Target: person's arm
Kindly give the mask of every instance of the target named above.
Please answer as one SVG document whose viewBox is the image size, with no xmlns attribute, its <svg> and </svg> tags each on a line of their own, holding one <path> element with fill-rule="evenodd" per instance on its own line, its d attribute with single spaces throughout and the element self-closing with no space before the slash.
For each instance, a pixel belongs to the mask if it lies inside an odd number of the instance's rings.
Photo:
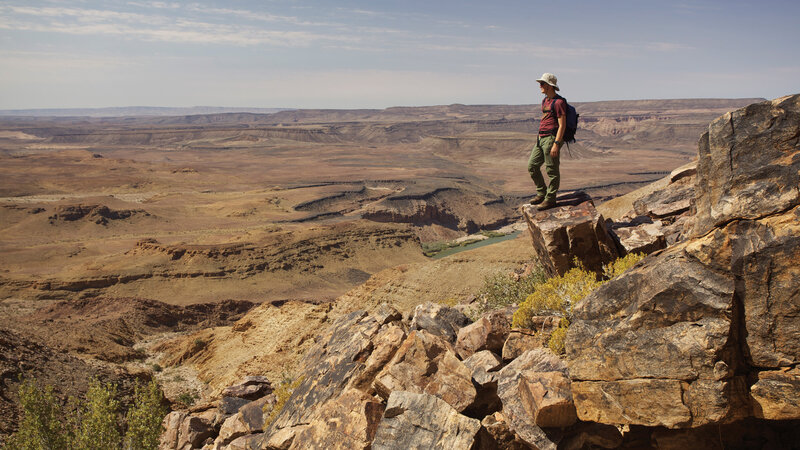
<svg viewBox="0 0 800 450">
<path fill-rule="evenodd" d="M 559 157 L 559 152 L 563 142 L 563 137 L 565 133 L 566 129 L 566 115 L 557 118 L 558 128 L 556 136 L 555 141 L 550 150 L 551 157 Z"/>
</svg>

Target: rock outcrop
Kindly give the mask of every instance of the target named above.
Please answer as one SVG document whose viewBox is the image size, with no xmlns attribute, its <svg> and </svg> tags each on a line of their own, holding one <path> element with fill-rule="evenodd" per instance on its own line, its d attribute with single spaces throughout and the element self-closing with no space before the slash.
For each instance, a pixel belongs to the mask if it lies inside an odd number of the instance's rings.
<svg viewBox="0 0 800 450">
<path fill-rule="evenodd" d="M 528 224 L 534 248 L 545 271 L 551 276 L 562 275 L 571 268 L 576 260 L 589 270 L 600 272 L 603 265 L 613 261 L 618 255 L 618 251 L 607 230 L 603 216 L 597 212 L 590 197 L 581 191 L 557 198 L 557 207 L 543 211 L 538 211 L 535 205 L 523 205 L 522 212 Z"/>
<path fill-rule="evenodd" d="M 575 322 L 571 325 L 566 344 L 573 395 L 580 420 L 604 423 L 689 428 L 730 423 L 751 416 L 776 419 L 800 419 L 795 407 L 800 397 L 796 366 L 800 357 L 800 328 L 796 319 L 800 310 L 800 271 L 796 263 L 800 255 L 800 197 L 798 193 L 798 174 L 800 167 L 800 95 L 747 107 L 714 120 L 700 142 L 700 157 L 698 162 L 693 237 L 644 260 L 640 265 L 595 291 L 574 308 Z"/>
</svg>

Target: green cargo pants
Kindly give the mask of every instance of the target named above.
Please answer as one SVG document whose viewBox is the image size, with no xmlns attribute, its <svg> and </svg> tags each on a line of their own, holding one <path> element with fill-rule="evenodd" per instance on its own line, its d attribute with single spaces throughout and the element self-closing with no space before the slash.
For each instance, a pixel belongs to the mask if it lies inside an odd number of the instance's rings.
<svg viewBox="0 0 800 450">
<path fill-rule="evenodd" d="M 537 142 L 531 152 L 528 163 L 528 171 L 537 189 L 537 194 L 545 197 L 545 200 L 555 200 L 560 182 L 559 161 L 559 157 L 551 157 L 550 152 L 552 146 L 555 140 L 555 136 L 539 136 Z M 546 184 L 543 177 L 540 169 L 543 164 L 550 181 L 549 185 Z"/>
</svg>

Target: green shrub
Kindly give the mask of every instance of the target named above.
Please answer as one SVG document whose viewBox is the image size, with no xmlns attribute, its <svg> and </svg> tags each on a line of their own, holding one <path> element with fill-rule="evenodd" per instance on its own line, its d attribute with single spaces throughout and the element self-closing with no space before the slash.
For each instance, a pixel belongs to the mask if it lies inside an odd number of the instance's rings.
<svg viewBox="0 0 800 450">
<path fill-rule="evenodd" d="M 145 385 L 136 384 L 134 388 L 134 397 L 133 404 L 126 415 L 127 429 L 124 440 L 126 450 L 154 450 L 158 449 L 160 437 L 162 430 L 162 422 L 167 413 L 167 409 L 163 404 L 163 393 L 155 380 Z"/>
<path fill-rule="evenodd" d="M 52 450 L 117 449 L 122 448 L 123 440 L 120 431 L 120 403 L 117 399 L 117 386 L 108 383 L 103 384 L 96 380 L 91 381 L 84 400 L 71 399 L 72 406 L 62 407 L 53 393 L 52 385 L 40 390 L 34 379 L 23 380 L 19 390 L 20 401 L 22 412 L 19 429 L 2 448 L 9 450 Z M 161 424 L 167 410 L 162 403 L 163 394 L 155 381 L 143 386 L 136 384 L 133 404 L 127 415 L 127 430 L 124 441 L 125 450 L 142 450 L 157 449 L 162 428 Z"/>
<path fill-rule="evenodd" d="M 117 399 L 117 386 L 110 383 L 102 384 L 96 379 L 91 381 L 86 396 L 86 401 L 80 415 L 80 427 L 76 430 L 74 448 L 89 450 L 102 450 L 120 448 L 122 440 L 119 430 L 119 409 L 120 405 Z"/>
<path fill-rule="evenodd" d="M 22 411 L 18 430 L 6 443 L 3 449 L 14 450 L 69 449 L 70 437 L 69 430 L 62 421 L 64 416 L 58 401 L 53 392 L 52 386 L 48 386 L 43 389 L 39 388 L 35 379 L 31 378 L 22 381 L 18 391 L 20 404 Z"/>
<path fill-rule="evenodd" d="M 265 404 L 262 410 L 265 416 L 264 430 L 266 431 L 269 426 L 277 417 L 296 388 L 301 384 L 304 379 L 303 375 L 293 380 L 285 375 L 273 392 L 275 396 L 275 404 Z"/>
<path fill-rule="evenodd" d="M 526 276 L 516 278 L 513 274 L 499 273 L 485 277 L 484 282 L 478 293 L 480 301 L 479 314 L 494 309 L 510 305 L 516 303 L 520 303 L 536 290 L 537 286 L 544 282 L 546 278 L 542 268 L 537 266 L 531 273 Z"/>
</svg>

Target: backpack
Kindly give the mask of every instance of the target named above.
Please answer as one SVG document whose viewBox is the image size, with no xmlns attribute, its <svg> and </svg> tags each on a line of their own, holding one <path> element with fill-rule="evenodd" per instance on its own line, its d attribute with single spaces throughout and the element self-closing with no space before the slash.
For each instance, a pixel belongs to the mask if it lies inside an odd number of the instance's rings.
<svg viewBox="0 0 800 450">
<path fill-rule="evenodd" d="M 567 100 L 559 95 L 556 95 L 556 99 L 561 99 L 565 102 L 567 114 L 566 115 L 566 128 L 565 132 L 563 136 L 563 140 L 567 143 L 573 143 L 576 141 L 575 134 L 577 130 L 579 114 L 577 113 L 576 109 L 567 102 Z"/>
</svg>

